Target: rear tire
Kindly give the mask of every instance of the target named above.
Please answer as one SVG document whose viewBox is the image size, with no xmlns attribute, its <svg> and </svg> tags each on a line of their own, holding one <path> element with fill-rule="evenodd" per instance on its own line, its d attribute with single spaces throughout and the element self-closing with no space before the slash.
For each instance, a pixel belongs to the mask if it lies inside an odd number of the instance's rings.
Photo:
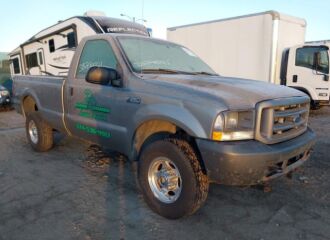
<svg viewBox="0 0 330 240">
<path fill-rule="evenodd" d="M 26 132 L 28 141 L 33 149 L 36 151 L 40 152 L 44 152 L 50 150 L 53 146 L 53 130 L 51 126 L 43 120 L 38 112 L 32 112 L 27 115 L 26 120 Z"/>
<path fill-rule="evenodd" d="M 153 211 L 164 217 L 171 219 L 175 219 L 193 214 L 200 208 L 207 198 L 209 186 L 208 178 L 203 172 L 196 153 L 190 144 L 186 141 L 179 139 L 169 138 L 171 139 L 158 140 L 147 145 L 142 151 L 139 159 L 138 172 L 138 179 L 142 193 L 146 202 Z"/>
</svg>

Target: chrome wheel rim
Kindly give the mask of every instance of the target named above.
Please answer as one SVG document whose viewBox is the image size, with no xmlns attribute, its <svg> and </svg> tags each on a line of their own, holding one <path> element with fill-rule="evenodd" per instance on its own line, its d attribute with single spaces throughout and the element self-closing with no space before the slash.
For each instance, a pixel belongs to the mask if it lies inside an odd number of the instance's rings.
<svg viewBox="0 0 330 240">
<path fill-rule="evenodd" d="M 154 159 L 150 165 L 148 172 L 148 181 L 152 192 L 156 198 L 162 202 L 167 204 L 175 202 L 179 198 L 182 188 L 182 181 L 180 173 L 178 169 L 174 163 L 169 159 L 165 157 L 159 157 Z"/>
<path fill-rule="evenodd" d="M 38 131 L 35 123 L 32 119 L 31 121 L 30 119 L 28 127 L 28 131 L 31 141 L 35 144 L 39 143 L 38 142 Z"/>
</svg>

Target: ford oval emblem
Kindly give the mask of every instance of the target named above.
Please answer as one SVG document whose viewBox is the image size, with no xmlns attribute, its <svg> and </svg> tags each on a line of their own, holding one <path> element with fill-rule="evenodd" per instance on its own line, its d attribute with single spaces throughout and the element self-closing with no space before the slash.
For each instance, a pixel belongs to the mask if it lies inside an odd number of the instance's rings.
<svg viewBox="0 0 330 240">
<path fill-rule="evenodd" d="M 301 115 L 299 114 L 295 115 L 293 117 L 293 122 L 295 123 L 299 123 L 301 120 Z"/>
</svg>

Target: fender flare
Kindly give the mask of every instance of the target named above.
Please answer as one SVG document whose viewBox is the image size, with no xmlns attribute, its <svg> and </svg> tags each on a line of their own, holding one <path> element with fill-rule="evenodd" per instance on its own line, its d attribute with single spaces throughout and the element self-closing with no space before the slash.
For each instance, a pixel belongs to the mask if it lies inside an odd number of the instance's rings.
<svg viewBox="0 0 330 240">
<path fill-rule="evenodd" d="M 21 109 L 22 112 L 24 117 L 26 117 L 24 109 L 24 101 L 27 97 L 31 97 L 34 101 L 35 102 L 37 107 L 38 107 L 39 110 L 41 106 L 40 103 L 40 102 L 37 97 L 35 93 L 29 89 L 27 88 L 25 88 L 22 92 L 19 100 Z"/>
<path fill-rule="evenodd" d="M 143 124 L 154 120 L 167 122 L 174 125 L 182 130 L 192 137 L 204 138 L 208 138 L 207 134 L 198 120 L 186 109 L 176 106 L 164 104 L 155 104 L 153 105 L 149 105 L 138 110 L 138 111 L 133 119 L 133 126 L 130 131 L 128 141 L 129 139 L 130 143 L 129 158 L 134 160 L 138 153 L 136 151 L 135 146 L 135 142 L 138 130 Z M 141 143 L 141 145 L 149 138 L 147 138 Z M 158 132 L 164 134 L 161 130 Z M 150 136 L 154 135 L 152 133 Z"/>
<path fill-rule="evenodd" d="M 143 108 L 139 109 L 134 118 L 134 133 L 140 125 L 147 121 L 152 120 L 161 120 L 170 122 L 183 130 L 188 134 L 193 137 L 204 138 L 208 138 L 208 135 L 203 127 L 196 117 L 189 111 L 187 109 L 176 106 L 164 104 L 152 104 L 154 105 L 149 105 Z M 134 134 L 131 135 L 134 136 Z"/>
</svg>

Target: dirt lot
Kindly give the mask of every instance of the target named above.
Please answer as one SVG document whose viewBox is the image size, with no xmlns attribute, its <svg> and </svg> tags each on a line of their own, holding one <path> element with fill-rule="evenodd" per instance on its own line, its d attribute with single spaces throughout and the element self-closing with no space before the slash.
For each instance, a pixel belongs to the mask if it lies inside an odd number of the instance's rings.
<svg viewBox="0 0 330 240">
<path fill-rule="evenodd" d="M 13 111 L 0 113 L 0 240 L 77 239 L 233 239 L 330 239 L 330 109 L 326 108 L 312 113 L 311 126 L 319 136 L 311 159 L 303 168 L 294 174 L 292 179 L 284 178 L 272 182 L 272 192 L 266 193 L 256 188 L 235 188 L 216 185 L 211 185 L 209 196 L 205 206 L 193 216 L 175 221 L 167 220 L 155 214 L 147 207 L 139 193 L 135 179 L 135 165 L 128 162 L 118 154 L 106 154 L 96 147 L 76 140 L 59 137 L 56 147 L 48 153 L 37 153 L 32 151 L 25 138 L 24 120 Z"/>
</svg>

